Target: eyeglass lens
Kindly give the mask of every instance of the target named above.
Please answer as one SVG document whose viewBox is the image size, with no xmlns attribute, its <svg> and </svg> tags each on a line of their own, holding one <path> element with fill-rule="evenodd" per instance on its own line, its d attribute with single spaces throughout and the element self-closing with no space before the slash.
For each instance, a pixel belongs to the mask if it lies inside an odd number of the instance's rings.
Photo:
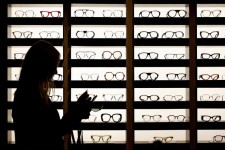
<svg viewBox="0 0 225 150">
<path fill-rule="evenodd" d="M 152 59 L 158 59 L 158 53 L 152 52 L 142 52 L 138 54 L 138 58 L 141 59 L 149 59 L 147 58 Z"/>
<path fill-rule="evenodd" d="M 202 53 L 201 55 L 201 59 L 211 59 L 209 58 L 214 59 L 219 59 L 220 57 L 220 53 L 211 53 L 213 54 L 206 53 Z"/>
<path fill-rule="evenodd" d="M 77 31 L 76 34 L 77 38 L 93 38 L 95 35 L 96 34 L 92 31 Z"/>
<path fill-rule="evenodd" d="M 182 122 L 184 121 L 185 117 L 184 115 L 180 115 L 174 116 L 175 115 L 170 115 L 168 116 L 167 117 L 169 122 L 173 122 L 177 120 L 177 121 Z"/>
<path fill-rule="evenodd" d="M 160 99 L 158 95 L 140 95 L 139 98 L 141 101 L 148 101 L 146 100 L 154 101 L 158 101 Z"/>
<path fill-rule="evenodd" d="M 205 80 L 211 80 L 209 79 L 214 80 L 218 80 L 219 76 L 219 74 L 211 74 L 213 75 L 205 74 L 201 74 L 199 77 L 200 79 Z"/>
<path fill-rule="evenodd" d="M 156 10 L 148 11 L 149 10 L 144 10 L 139 13 L 139 17 L 159 17 L 160 16 L 160 12 Z"/>
<path fill-rule="evenodd" d="M 179 17 L 185 17 L 187 13 L 185 10 L 171 10 L 167 12 L 167 17 L 172 17 L 170 18 Z"/>
<path fill-rule="evenodd" d="M 150 32 L 146 31 L 142 31 L 138 33 L 137 38 L 149 38 L 147 37 L 152 38 L 158 38 L 159 35 L 158 32 L 154 31 L 148 31 Z"/>
<path fill-rule="evenodd" d="M 169 73 L 167 74 L 166 75 L 168 80 L 176 80 L 176 79 L 180 80 L 184 80 L 186 78 L 186 74 L 182 73 L 176 73 L 178 74 L 173 73 Z"/>
<path fill-rule="evenodd" d="M 111 115 L 107 113 L 103 113 L 102 115 L 101 113 L 101 118 L 102 122 L 108 123 L 109 121 L 110 123 L 111 118 L 113 122 L 117 123 L 121 121 L 122 117 L 123 116 L 119 113 L 116 113 Z"/>
</svg>

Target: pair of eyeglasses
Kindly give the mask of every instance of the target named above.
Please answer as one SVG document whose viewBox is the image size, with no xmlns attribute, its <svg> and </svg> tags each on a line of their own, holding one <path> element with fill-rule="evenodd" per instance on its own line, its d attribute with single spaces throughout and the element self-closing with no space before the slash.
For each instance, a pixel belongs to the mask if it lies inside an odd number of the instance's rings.
<svg viewBox="0 0 225 150">
<path fill-rule="evenodd" d="M 14 59 L 19 59 L 20 60 L 25 58 L 26 53 L 14 53 Z"/>
<path fill-rule="evenodd" d="M 220 143 L 225 139 L 225 136 L 223 135 L 216 135 L 214 136 L 213 137 L 213 142 Z"/>
<path fill-rule="evenodd" d="M 41 16 L 44 17 L 60 17 L 61 16 L 61 12 L 59 11 L 40 11 Z"/>
<path fill-rule="evenodd" d="M 94 38 L 95 34 L 94 31 L 77 31 L 76 33 L 76 37 L 79 38 Z"/>
<path fill-rule="evenodd" d="M 60 95 L 52 95 L 48 97 L 52 100 L 50 101 L 57 102 L 61 102 L 62 100 L 62 96 Z"/>
<path fill-rule="evenodd" d="M 219 34 L 219 31 L 214 31 L 210 32 L 204 31 L 200 31 L 200 37 L 203 38 L 218 38 Z"/>
<path fill-rule="evenodd" d="M 210 116 L 208 115 L 202 115 L 201 118 L 202 121 L 207 122 L 211 121 L 215 122 L 219 122 L 221 120 L 221 116 L 219 115 Z"/>
<path fill-rule="evenodd" d="M 122 114 L 118 113 L 116 113 L 112 114 L 112 115 L 107 113 L 103 113 L 102 115 L 101 113 L 101 118 L 102 122 L 106 123 L 110 122 L 111 118 L 113 122 L 116 123 L 121 122 L 122 118 Z"/>
<path fill-rule="evenodd" d="M 210 95 L 208 94 L 204 94 L 200 96 L 200 100 L 203 101 L 219 101 L 221 97 L 219 94 L 214 94 Z M 222 100 L 223 100 L 223 99 L 222 98 Z"/>
<path fill-rule="evenodd" d="M 163 95 L 163 100 L 166 101 L 182 101 L 183 100 L 183 96 L 181 95 L 165 95 L 164 97 Z"/>
<path fill-rule="evenodd" d="M 167 118 L 169 122 L 173 122 L 177 121 L 180 122 L 184 122 L 185 118 L 185 116 L 183 115 L 175 115 L 177 116 L 173 115 L 168 115 Z"/>
<path fill-rule="evenodd" d="M 23 10 L 16 10 L 15 13 L 16 17 L 35 17 L 36 16 L 33 10 L 21 11 Z"/>
<path fill-rule="evenodd" d="M 160 11 L 156 10 L 148 11 L 150 10 L 144 10 L 139 13 L 139 17 L 152 17 L 156 18 L 160 17 L 161 14 Z M 178 17 L 185 17 L 187 13 L 185 10 L 170 10 L 168 11 L 166 16 L 171 18 Z"/>
<path fill-rule="evenodd" d="M 201 74 L 200 76 L 199 74 L 199 79 L 206 80 L 218 80 L 219 78 L 219 74 L 214 74 L 208 75 L 210 74 Z"/>
<path fill-rule="evenodd" d="M 158 59 L 158 53 L 152 52 L 142 52 L 138 54 L 138 58 L 141 59 L 149 59 L 147 58 L 152 59 Z"/>
<path fill-rule="evenodd" d="M 167 79 L 170 80 L 185 80 L 186 76 L 186 74 L 184 73 L 170 73 L 166 74 Z"/>
<path fill-rule="evenodd" d="M 81 79 L 84 80 L 98 80 L 99 76 L 100 75 L 96 73 L 92 74 L 82 73 L 81 75 Z"/>
<path fill-rule="evenodd" d="M 200 14 L 201 17 L 219 17 L 221 14 L 221 10 L 202 10 Z"/>
<path fill-rule="evenodd" d="M 157 137 L 153 137 L 156 141 L 160 141 L 166 143 L 168 143 L 172 141 L 173 137 L 174 136 L 164 137 L 159 137 L 155 136 Z"/>
<path fill-rule="evenodd" d="M 60 38 L 60 34 L 58 32 L 54 31 L 43 31 L 39 33 L 39 36 L 42 38 Z"/>
<path fill-rule="evenodd" d="M 103 97 L 105 101 L 121 101 L 123 99 L 124 95 L 122 94 L 103 94 Z"/>
<path fill-rule="evenodd" d="M 162 116 L 160 115 L 142 115 L 142 119 L 146 122 L 149 122 L 153 119 L 154 122 L 159 122 L 161 120 Z"/>
<path fill-rule="evenodd" d="M 109 31 L 105 31 L 104 34 L 105 38 L 123 38 L 124 36 L 124 32 L 122 31 L 115 31 L 117 32 Z"/>
<path fill-rule="evenodd" d="M 123 17 L 123 11 L 121 10 L 103 10 L 103 17 Z"/>
<path fill-rule="evenodd" d="M 139 98 L 141 101 L 149 101 L 147 100 L 153 101 L 157 101 L 161 98 L 157 95 L 140 95 Z"/>
<path fill-rule="evenodd" d="M 99 143 L 100 142 L 107 143 L 111 140 L 112 136 L 110 135 L 91 135 L 91 140 L 92 138 L 93 143 Z"/>
<path fill-rule="evenodd" d="M 126 75 L 122 72 L 115 72 L 117 73 L 110 72 L 106 72 L 104 76 L 105 80 L 109 81 L 110 80 L 117 79 L 115 80 L 120 80 L 120 81 L 124 80 L 125 76 Z"/>
<path fill-rule="evenodd" d="M 74 16 L 77 17 L 94 17 L 95 11 L 94 10 L 86 9 L 79 9 L 74 11 Z"/>
<path fill-rule="evenodd" d="M 213 54 L 205 53 L 201 53 L 201 59 L 219 59 L 220 57 L 220 53 L 211 53 Z"/>
<path fill-rule="evenodd" d="M 166 59 L 183 59 L 185 55 L 186 54 L 177 54 L 167 53 L 169 54 L 165 54 L 164 57 Z"/>
<path fill-rule="evenodd" d="M 63 80 L 63 76 L 60 74 L 56 74 L 53 76 L 53 80 L 56 81 L 62 81 Z"/>
<path fill-rule="evenodd" d="M 184 37 L 184 33 L 181 31 L 167 31 L 162 34 L 162 38 L 182 38 Z M 158 38 L 159 36 L 158 32 L 154 31 L 148 31 L 150 32 L 146 31 L 142 31 L 137 34 L 137 38 Z"/>
<path fill-rule="evenodd" d="M 18 31 L 14 31 L 12 32 L 14 37 L 17 38 L 23 38 L 21 37 L 26 38 L 31 38 L 33 33 L 34 32 L 28 31 L 23 31 L 25 32 Z"/>
<path fill-rule="evenodd" d="M 122 55 L 123 54 L 119 51 L 113 51 L 115 52 L 108 51 L 104 51 L 102 54 L 102 59 L 113 59 L 111 58 L 116 59 L 121 59 Z"/>
<path fill-rule="evenodd" d="M 143 81 L 150 80 L 157 80 L 157 79 L 159 75 L 155 72 L 143 72 L 139 74 L 139 79 Z"/>
<path fill-rule="evenodd" d="M 96 53 L 92 51 L 80 51 L 76 52 L 76 58 L 79 59 L 94 59 L 96 55 Z"/>
<path fill-rule="evenodd" d="M 180 31 L 166 31 L 166 32 L 162 34 L 162 38 L 183 38 L 184 36 L 184 32 Z"/>
</svg>

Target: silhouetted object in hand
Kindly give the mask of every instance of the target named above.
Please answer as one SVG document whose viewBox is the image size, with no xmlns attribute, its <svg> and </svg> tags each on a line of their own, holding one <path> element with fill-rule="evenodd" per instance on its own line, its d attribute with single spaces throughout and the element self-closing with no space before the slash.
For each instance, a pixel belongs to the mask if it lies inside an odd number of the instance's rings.
<svg viewBox="0 0 225 150">
<path fill-rule="evenodd" d="M 13 121 L 15 125 L 15 140 L 18 150 L 64 150 L 64 143 L 63 139 L 65 134 L 70 133 L 74 126 L 79 125 L 82 119 L 85 119 L 89 117 L 91 109 L 91 104 L 94 99 L 90 97 L 86 90 L 79 98 L 76 105 L 72 110 L 65 114 L 60 119 L 57 109 L 49 97 L 50 92 L 54 92 L 54 85 L 53 78 L 54 74 L 57 74 L 57 67 L 59 63 L 60 58 L 60 54 L 54 46 L 50 43 L 46 41 L 41 40 L 32 45 L 26 54 L 25 58 L 23 62 L 17 87 L 16 92 L 15 90 L 12 112 Z"/>
</svg>

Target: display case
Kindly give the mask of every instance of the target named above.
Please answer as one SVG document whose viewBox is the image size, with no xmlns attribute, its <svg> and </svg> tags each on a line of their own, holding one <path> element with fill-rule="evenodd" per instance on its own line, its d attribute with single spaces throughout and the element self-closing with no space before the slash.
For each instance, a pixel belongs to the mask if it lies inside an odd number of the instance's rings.
<svg viewBox="0 0 225 150">
<path fill-rule="evenodd" d="M 1 25 L 1 36 L 2 42 L 0 56 L 1 60 L 0 69 L 1 74 L 0 79 L 1 92 L 0 109 L 1 116 L 0 129 L 0 143 L 7 145 L 9 149 L 14 149 L 15 142 L 13 120 L 11 116 L 13 97 L 22 61 L 28 49 L 36 40 L 43 39 L 50 41 L 61 54 L 60 63 L 57 69 L 58 73 L 54 77 L 56 88 L 55 92 L 50 95 L 51 100 L 55 103 L 61 118 L 68 109 L 70 105 L 74 105 L 81 94 L 86 90 L 91 94 L 99 95 L 95 103 L 96 109 L 92 110 L 89 118 L 82 121 L 82 125 L 84 148 L 106 149 L 111 147 L 122 150 L 151 149 L 155 148 L 154 141 L 161 140 L 163 148 L 170 149 L 222 149 L 224 143 L 225 129 L 224 125 L 225 71 L 224 33 L 225 23 L 225 3 L 220 1 L 200 0 L 193 1 L 183 0 L 160 0 L 156 1 L 134 0 L 110 0 L 104 1 L 100 0 L 54 1 L 40 1 L 30 2 L 10 0 L 6 2 L 1 2 L 1 18 L 5 18 Z M 72 138 L 68 140 L 72 148 L 76 149 L 77 144 L 73 143 Z M 77 138 L 77 130 L 74 126 L 72 137 Z"/>
</svg>

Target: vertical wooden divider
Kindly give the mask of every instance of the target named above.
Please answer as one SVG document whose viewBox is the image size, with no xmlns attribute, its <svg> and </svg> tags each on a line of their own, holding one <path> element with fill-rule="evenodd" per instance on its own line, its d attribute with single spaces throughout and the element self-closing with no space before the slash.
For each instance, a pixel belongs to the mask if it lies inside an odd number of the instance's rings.
<svg viewBox="0 0 225 150">
<path fill-rule="evenodd" d="M 133 55 L 134 47 L 133 43 L 134 31 L 133 21 L 134 13 L 134 9 L 133 0 L 126 0 L 126 72 L 127 76 L 126 81 L 126 96 L 127 94 L 126 104 L 127 119 L 126 126 L 126 150 L 133 150 L 134 144 L 134 127 L 133 129 L 134 123 L 134 108 L 133 108 L 134 92 L 133 84 L 134 78 L 134 70 L 133 65 L 134 53 Z"/>
<path fill-rule="evenodd" d="M 197 36 L 197 27 L 196 23 L 197 11 L 197 5 L 195 0 L 190 0 L 189 7 L 189 81 L 189 89 L 190 95 L 189 93 L 190 103 L 190 146 L 190 150 L 197 150 L 197 109 L 196 105 L 197 97 L 197 88 L 196 84 L 197 80 L 197 69 L 196 64 L 197 54 L 197 48 L 196 44 Z"/>
</svg>

